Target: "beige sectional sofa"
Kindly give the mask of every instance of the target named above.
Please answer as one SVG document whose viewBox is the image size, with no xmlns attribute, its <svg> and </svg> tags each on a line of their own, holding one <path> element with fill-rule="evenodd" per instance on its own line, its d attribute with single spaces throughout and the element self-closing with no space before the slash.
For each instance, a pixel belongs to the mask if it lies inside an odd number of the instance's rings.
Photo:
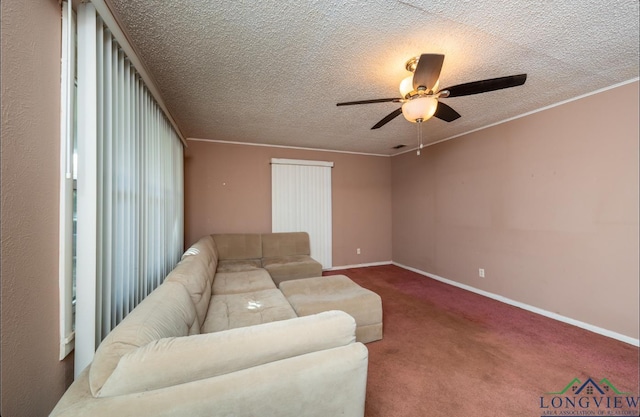
<svg viewBox="0 0 640 417">
<path fill-rule="evenodd" d="M 142 301 L 101 343 L 90 366 L 79 375 L 52 412 L 51 416 L 307 416 L 363 416 L 368 360 L 367 348 L 355 340 L 356 324 L 353 317 L 341 311 L 328 311 L 299 318 L 287 300 L 276 286 L 276 281 L 321 275 L 319 264 L 309 257 L 307 234 L 264 234 L 260 235 L 221 235 L 205 236 L 187 250 L 178 264 L 161 285 Z"/>
</svg>

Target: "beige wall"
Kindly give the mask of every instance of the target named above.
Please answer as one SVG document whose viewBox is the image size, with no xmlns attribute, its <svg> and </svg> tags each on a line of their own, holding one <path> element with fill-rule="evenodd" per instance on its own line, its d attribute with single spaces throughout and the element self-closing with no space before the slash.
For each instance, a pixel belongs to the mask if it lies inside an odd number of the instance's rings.
<svg viewBox="0 0 640 417">
<path fill-rule="evenodd" d="M 1 366 L 1 416 L 46 416 L 56 403 L 73 377 L 73 358 L 59 362 L 58 257 L 58 200 L 60 68 L 60 7 L 57 0 L 40 1 L 1 1 L 2 24 L 1 95 L 2 99 L 1 150 L 1 328 L 2 361 Z"/>
<path fill-rule="evenodd" d="M 393 261 L 637 339 L 639 326 L 638 295 L 638 203 L 639 105 L 638 86 L 636 82 L 426 148 L 420 158 L 412 152 L 392 158 L 393 222 Z M 485 279 L 478 277 L 478 268 L 486 269 Z"/>
<path fill-rule="evenodd" d="M 185 246 L 189 245 L 205 234 L 216 233 L 259 233 L 271 231 L 271 158 L 283 158 L 334 161 L 332 173 L 333 235 L 333 265 L 338 266 L 391 261 L 391 158 L 340 153 L 257 146 L 250 146 L 190 140 L 185 155 Z M 356 254 L 356 248 L 361 248 L 361 255 Z"/>
</svg>

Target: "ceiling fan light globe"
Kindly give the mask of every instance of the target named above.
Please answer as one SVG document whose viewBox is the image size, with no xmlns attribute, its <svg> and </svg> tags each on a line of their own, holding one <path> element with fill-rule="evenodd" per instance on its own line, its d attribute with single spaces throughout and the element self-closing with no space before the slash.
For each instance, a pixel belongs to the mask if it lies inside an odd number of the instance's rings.
<svg viewBox="0 0 640 417">
<path fill-rule="evenodd" d="M 438 99 L 428 96 L 426 97 L 421 97 L 410 100 L 406 102 L 402 105 L 402 112 L 405 119 L 415 124 L 419 120 L 422 122 L 426 121 L 434 115 L 438 105 Z"/>
<path fill-rule="evenodd" d="M 407 98 L 408 95 L 412 92 L 413 92 L 413 75 L 410 75 L 401 81 L 399 88 L 400 93 L 402 98 Z"/>
</svg>

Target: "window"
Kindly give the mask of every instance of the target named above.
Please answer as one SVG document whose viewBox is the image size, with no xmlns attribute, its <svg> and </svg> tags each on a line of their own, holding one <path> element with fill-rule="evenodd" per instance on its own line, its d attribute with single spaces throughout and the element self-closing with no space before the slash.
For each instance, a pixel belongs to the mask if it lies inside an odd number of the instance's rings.
<svg viewBox="0 0 640 417">
<path fill-rule="evenodd" d="M 79 3 L 75 17 L 67 2 L 63 3 L 63 33 L 61 138 L 60 292 L 61 306 L 61 358 L 75 348 L 75 370 L 76 376 L 90 363 L 99 343 L 134 307 L 161 283 L 180 258 L 183 248 L 183 139 L 148 80 L 138 60 L 102 1 Z"/>
</svg>

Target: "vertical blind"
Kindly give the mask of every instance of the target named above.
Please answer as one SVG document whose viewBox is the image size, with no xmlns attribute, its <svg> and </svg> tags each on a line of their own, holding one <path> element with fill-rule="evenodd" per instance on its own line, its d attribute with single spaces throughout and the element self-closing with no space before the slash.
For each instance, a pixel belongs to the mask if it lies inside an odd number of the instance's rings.
<svg viewBox="0 0 640 417">
<path fill-rule="evenodd" d="M 179 259 L 183 249 L 183 151 L 180 139 L 118 43 L 90 3 L 82 3 L 78 10 L 78 170 L 78 244 L 76 348 L 76 375 L 89 363 L 98 344 L 135 306 L 160 284 Z"/>
<path fill-rule="evenodd" d="M 281 159 L 275 158 L 271 159 L 272 168 L 272 232 L 289 232 L 304 231 L 309 233 L 310 239 L 311 255 L 322 264 L 323 269 L 328 269 L 332 267 L 332 225 L 331 172 L 333 162 Z"/>
</svg>

